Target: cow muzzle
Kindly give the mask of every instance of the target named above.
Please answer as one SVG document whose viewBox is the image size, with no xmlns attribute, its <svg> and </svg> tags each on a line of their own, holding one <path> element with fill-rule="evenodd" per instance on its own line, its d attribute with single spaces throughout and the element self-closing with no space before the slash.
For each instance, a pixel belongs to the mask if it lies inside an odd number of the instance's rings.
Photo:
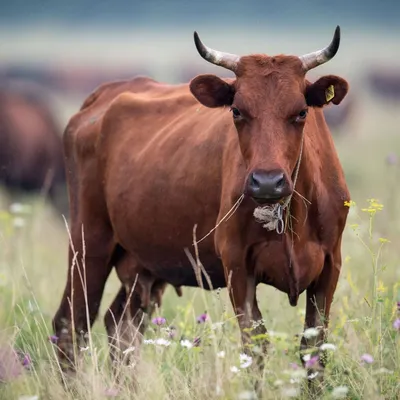
<svg viewBox="0 0 400 400">
<path fill-rule="evenodd" d="M 245 194 L 251 197 L 259 204 L 267 204 L 265 203 L 273 204 L 278 202 L 284 198 L 291 195 L 293 190 L 291 181 L 287 177 L 284 171 L 278 169 L 269 171 L 259 169 L 251 172 L 249 175 L 247 180 Z"/>
</svg>

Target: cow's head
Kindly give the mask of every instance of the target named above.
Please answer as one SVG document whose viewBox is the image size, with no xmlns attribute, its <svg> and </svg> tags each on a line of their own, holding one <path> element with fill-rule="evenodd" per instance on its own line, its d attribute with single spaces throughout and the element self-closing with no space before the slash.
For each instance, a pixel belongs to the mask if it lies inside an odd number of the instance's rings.
<svg viewBox="0 0 400 400">
<path fill-rule="evenodd" d="M 337 27 L 331 44 L 323 49 L 300 57 L 280 55 L 274 56 L 260 55 L 238 56 L 217 51 L 207 47 L 201 42 L 196 32 L 194 34 L 195 44 L 200 55 L 209 62 L 226 68 L 235 72 L 236 78 L 231 84 L 214 75 L 199 75 L 190 82 L 190 90 L 200 103 L 207 107 L 217 107 L 228 106 L 232 114 L 233 122 L 237 130 L 241 151 L 246 165 L 248 174 L 246 178 L 244 192 L 260 203 L 275 203 L 290 195 L 293 190 L 292 176 L 299 157 L 303 132 L 307 120 L 309 107 L 322 107 L 330 102 L 338 105 L 348 92 L 348 84 L 344 79 L 333 75 L 324 76 L 312 84 L 306 81 L 305 74 L 310 70 L 330 60 L 337 52 L 340 40 L 340 28 Z"/>
</svg>

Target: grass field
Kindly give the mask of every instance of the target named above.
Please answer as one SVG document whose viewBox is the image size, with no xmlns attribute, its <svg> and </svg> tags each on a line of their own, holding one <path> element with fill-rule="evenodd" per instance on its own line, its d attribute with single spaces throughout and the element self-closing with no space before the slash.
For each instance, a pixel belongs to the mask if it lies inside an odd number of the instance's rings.
<svg viewBox="0 0 400 400">
<path fill-rule="evenodd" d="M 151 324 L 145 339 L 156 341 L 144 344 L 141 360 L 135 367 L 121 367 L 121 373 L 128 377 L 136 374 L 139 387 L 134 397 L 129 381 L 121 384 L 114 382 L 109 370 L 107 340 L 102 321 L 105 309 L 111 302 L 120 284 L 114 273 L 107 283 L 99 317 L 92 331 L 93 346 L 81 350 L 83 361 L 74 390 L 66 392 L 61 383 L 55 355 L 55 346 L 51 341 L 51 320 L 59 304 L 66 279 L 68 235 L 64 222 L 49 205 L 39 198 L 18 199 L 19 205 L 3 196 L 0 211 L 0 382 L 0 400 L 29 399 L 100 399 L 107 398 L 130 399 L 253 399 L 252 384 L 253 372 L 249 361 L 240 356 L 241 350 L 239 332 L 226 291 L 207 293 L 197 289 L 183 288 L 184 297 L 178 298 L 172 288 L 168 288 L 161 308 L 155 314 L 167 320 L 162 326 Z M 343 268 L 332 308 L 328 342 L 332 344 L 325 377 L 324 399 L 400 399 L 400 328 L 395 324 L 400 315 L 397 304 L 400 300 L 400 266 L 399 262 L 400 216 L 397 199 L 400 193 L 400 164 L 388 165 L 385 159 L 390 152 L 400 156 L 399 115 L 395 115 L 395 106 L 382 104 L 363 94 L 359 112 L 349 124 L 347 135 L 336 140 L 338 151 L 345 170 L 353 200 L 343 241 Z M 306 375 L 300 366 L 298 348 L 304 317 L 304 293 L 296 309 L 289 306 L 287 296 L 270 287 L 260 286 L 257 294 L 272 346 L 266 361 L 263 379 L 266 399 L 296 398 L 307 399 L 299 391 Z M 197 323 L 197 317 L 206 311 L 208 318 L 204 323 Z"/>
</svg>

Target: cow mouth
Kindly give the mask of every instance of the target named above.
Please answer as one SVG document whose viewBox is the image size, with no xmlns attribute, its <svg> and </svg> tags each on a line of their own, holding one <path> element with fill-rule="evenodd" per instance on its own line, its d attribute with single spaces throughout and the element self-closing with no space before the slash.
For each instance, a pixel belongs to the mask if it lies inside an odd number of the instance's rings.
<svg viewBox="0 0 400 400">
<path fill-rule="evenodd" d="M 252 200 L 258 205 L 273 205 L 278 203 L 282 201 L 283 199 L 283 197 L 275 198 L 262 198 L 252 197 Z"/>
</svg>

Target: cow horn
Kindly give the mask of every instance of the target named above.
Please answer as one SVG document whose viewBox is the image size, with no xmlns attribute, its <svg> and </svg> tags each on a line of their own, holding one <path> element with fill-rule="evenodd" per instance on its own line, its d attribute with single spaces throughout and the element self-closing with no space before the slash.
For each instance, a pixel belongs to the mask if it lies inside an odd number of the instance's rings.
<svg viewBox="0 0 400 400">
<path fill-rule="evenodd" d="M 338 25 L 335 30 L 334 36 L 332 42 L 326 47 L 320 50 L 299 57 L 303 64 L 304 70 L 307 71 L 325 63 L 334 57 L 338 50 L 340 42 L 340 28 Z"/>
<path fill-rule="evenodd" d="M 194 33 L 194 39 L 196 47 L 200 55 L 206 60 L 213 64 L 224 67 L 235 72 L 237 68 L 237 65 L 240 59 L 240 57 L 236 55 L 228 53 L 221 52 L 210 48 L 204 45 L 201 41 L 196 31 Z"/>
</svg>

